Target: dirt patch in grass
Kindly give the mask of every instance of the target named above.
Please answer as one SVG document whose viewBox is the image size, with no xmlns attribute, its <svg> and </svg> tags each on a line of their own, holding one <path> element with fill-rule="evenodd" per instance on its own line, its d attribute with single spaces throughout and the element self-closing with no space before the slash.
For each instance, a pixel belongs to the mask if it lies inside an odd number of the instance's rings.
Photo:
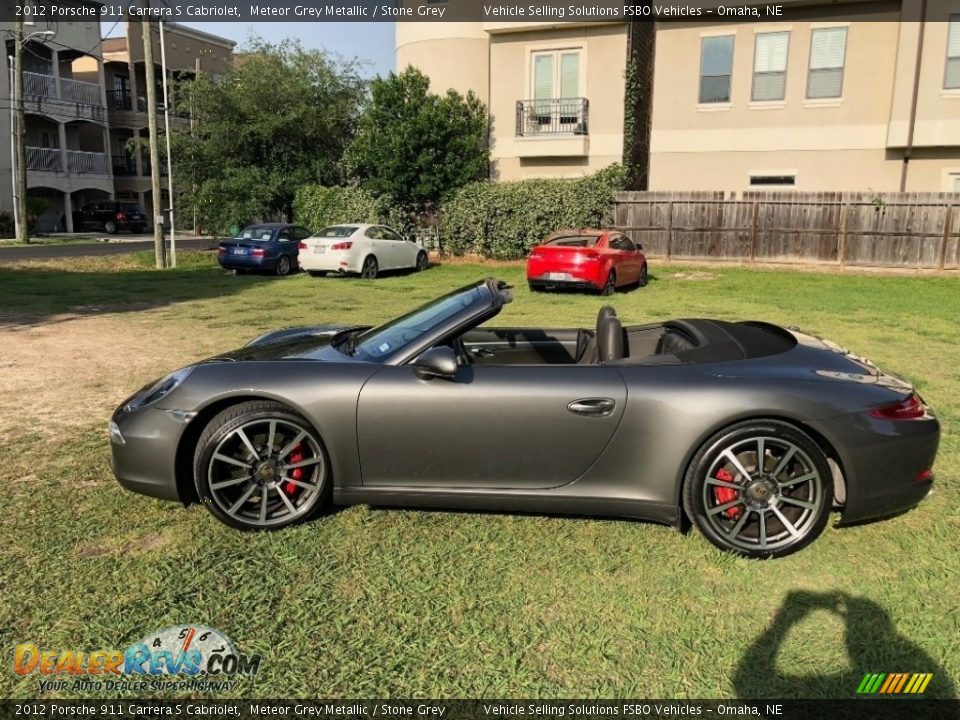
<svg viewBox="0 0 960 720">
<path fill-rule="evenodd" d="M 170 369 L 196 353 L 174 339 L 166 338 L 161 324 L 150 311 L 126 315 L 119 323 L 115 312 L 101 316 L 88 309 L 89 314 L 63 314 L 26 324 L 23 318 L 0 317 L 0 440 L 15 436 L 56 437 L 75 427 L 88 424 L 95 418 L 106 422 L 112 409 L 130 393 L 156 374 Z"/>
</svg>

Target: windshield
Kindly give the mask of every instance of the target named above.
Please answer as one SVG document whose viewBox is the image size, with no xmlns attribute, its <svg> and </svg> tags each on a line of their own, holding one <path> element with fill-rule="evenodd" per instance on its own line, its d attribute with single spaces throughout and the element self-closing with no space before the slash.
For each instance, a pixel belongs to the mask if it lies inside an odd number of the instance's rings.
<svg viewBox="0 0 960 720">
<path fill-rule="evenodd" d="M 255 228 L 246 228 L 236 235 L 233 239 L 242 240 L 268 241 L 272 240 L 273 234 L 273 229 L 269 228 Z"/>
<path fill-rule="evenodd" d="M 332 226 L 323 229 L 315 233 L 312 237 L 323 238 L 343 238 L 351 236 L 358 228 L 354 226 Z"/>
<path fill-rule="evenodd" d="M 357 337 L 353 346 L 353 356 L 360 360 L 372 362 L 379 362 L 409 346 L 430 332 L 439 325 L 449 320 L 466 309 L 484 302 L 486 297 L 476 285 L 468 288 L 457 290 L 394 320 L 369 330 Z"/>
</svg>

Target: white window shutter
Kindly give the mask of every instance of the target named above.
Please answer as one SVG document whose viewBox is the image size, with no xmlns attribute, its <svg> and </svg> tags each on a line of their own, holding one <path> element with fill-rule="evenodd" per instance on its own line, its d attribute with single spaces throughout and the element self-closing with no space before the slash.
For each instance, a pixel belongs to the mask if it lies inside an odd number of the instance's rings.
<svg viewBox="0 0 960 720">
<path fill-rule="evenodd" d="M 813 30 L 811 38 L 811 46 L 810 69 L 814 70 L 842 68 L 844 63 L 847 29 L 840 26 L 840 28 L 823 28 Z"/>
<path fill-rule="evenodd" d="M 560 58 L 560 97 L 566 99 L 575 98 L 580 96 L 580 71 L 579 64 L 580 58 L 579 53 L 563 53 Z"/>
<path fill-rule="evenodd" d="M 786 71 L 789 37 L 789 32 L 759 33 L 756 39 L 755 61 L 754 70 L 759 73 L 768 72 L 782 72 Z"/>
<path fill-rule="evenodd" d="M 960 58 L 960 15 L 951 15 L 949 23 L 948 42 L 948 49 L 947 54 L 948 58 Z"/>
<path fill-rule="evenodd" d="M 542 54 L 534 56 L 534 99 L 545 99 L 553 97 L 553 55 Z"/>
</svg>

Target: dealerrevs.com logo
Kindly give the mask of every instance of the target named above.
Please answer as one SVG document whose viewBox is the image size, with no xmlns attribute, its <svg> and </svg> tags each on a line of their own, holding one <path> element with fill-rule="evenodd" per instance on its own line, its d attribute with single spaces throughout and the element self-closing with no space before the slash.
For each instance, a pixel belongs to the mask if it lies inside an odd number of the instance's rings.
<svg viewBox="0 0 960 720">
<path fill-rule="evenodd" d="M 262 656 L 241 654 L 228 637 L 216 629 L 199 625 L 174 625 L 153 633 L 123 650 L 100 650 L 50 649 L 31 643 L 20 644 L 15 647 L 13 669 L 17 675 L 25 676 L 35 673 L 40 675 L 40 691 L 73 690 L 78 691 L 127 690 L 139 691 L 172 690 L 230 690 L 237 685 L 236 676 L 254 676 L 258 671 Z"/>
</svg>

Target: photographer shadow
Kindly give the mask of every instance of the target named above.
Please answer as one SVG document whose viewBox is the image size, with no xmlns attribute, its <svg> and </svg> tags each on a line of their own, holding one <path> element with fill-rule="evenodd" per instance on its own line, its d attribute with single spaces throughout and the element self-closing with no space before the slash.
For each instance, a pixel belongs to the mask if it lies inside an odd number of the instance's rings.
<svg viewBox="0 0 960 720">
<path fill-rule="evenodd" d="M 866 673 L 932 673 L 933 677 L 922 695 L 905 696 L 929 699 L 956 699 L 956 688 L 948 673 L 926 652 L 905 636 L 899 633 L 886 610 L 874 601 L 840 592 L 820 593 L 804 591 L 791 591 L 767 630 L 755 640 L 743 655 L 732 680 L 738 698 L 852 698 Z M 782 670 L 777 657 L 791 629 L 811 613 L 823 609 L 839 616 L 845 623 L 844 639 L 850 662 L 851 671 L 812 675 L 792 675 Z"/>
</svg>

